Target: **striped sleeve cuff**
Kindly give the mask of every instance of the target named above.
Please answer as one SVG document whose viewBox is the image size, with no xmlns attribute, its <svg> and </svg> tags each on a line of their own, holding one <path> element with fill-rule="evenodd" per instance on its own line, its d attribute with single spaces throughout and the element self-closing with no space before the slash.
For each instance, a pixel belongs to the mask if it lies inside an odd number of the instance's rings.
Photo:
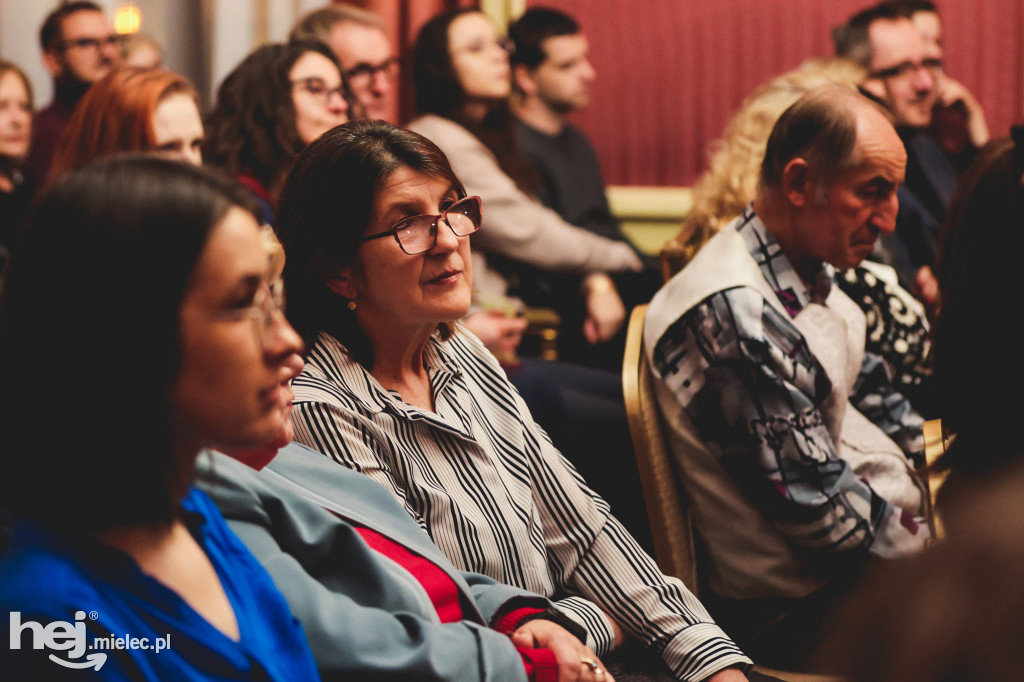
<svg viewBox="0 0 1024 682">
<path fill-rule="evenodd" d="M 581 625 L 587 632 L 586 644 L 600 657 L 607 655 L 614 648 L 614 633 L 605 615 L 596 604 L 580 597 L 570 597 L 553 602 L 554 606 L 564 613 L 571 619 Z"/>
<path fill-rule="evenodd" d="M 699 682 L 724 669 L 735 666 L 740 666 L 746 669 L 753 663 L 715 623 L 698 623 L 683 629 L 669 642 L 663 652 L 663 658 L 678 679 L 687 682 Z"/>
</svg>

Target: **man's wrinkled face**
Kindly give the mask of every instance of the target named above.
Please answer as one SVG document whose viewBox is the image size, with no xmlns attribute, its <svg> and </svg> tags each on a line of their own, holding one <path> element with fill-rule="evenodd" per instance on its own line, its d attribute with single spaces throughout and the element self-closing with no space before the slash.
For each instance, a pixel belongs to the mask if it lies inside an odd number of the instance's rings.
<svg viewBox="0 0 1024 682">
<path fill-rule="evenodd" d="M 853 153 L 853 165 L 840 173 L 830 187 L 824 200 L 811 203 L 799 240 L 808 260 L 827 262 L 840 269 L 855 267 L 870 254 L 880 233 L 894 231 L 898 209 L 897 190 L 904 177 L 907 157 L 903 144 L 891 125 L 881 113 L 865 106 L 858 114 L 856 147 Z"/>
<path fill-rule="evenodd" d="M 390 120 L 397 116 L 397 77 L 400 64 L 395 57 L 387 35 L 381 29 L 348 21 L 337 23 L 332 29 L 329 38 L 329 45 L 337 57 L 348 79 L 351 91 L 362 105 L 368 118 Z"/>
</svg>

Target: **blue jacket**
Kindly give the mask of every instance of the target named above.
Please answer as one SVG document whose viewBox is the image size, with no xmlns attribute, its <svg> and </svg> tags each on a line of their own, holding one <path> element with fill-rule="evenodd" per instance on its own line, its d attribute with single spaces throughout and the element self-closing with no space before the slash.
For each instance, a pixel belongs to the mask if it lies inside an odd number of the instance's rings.
<svg viewBox="0 0 1024 682">
<path fill-rule="evenodd" d="M 269 572 L 304 627 L 323 679 L 516 680 L 526 680 L 523 662 L 508 637 L 486 626 L 510 610 L 523 607 L 548 608 L 548 600 L 478 574 L 458 572 L 386 489 L 365 476 L 340 466 L 322 455 L 295 443 L 281 450 L 268 466 L 259 471 L 218 453 L 201 465 L 196 483 L 214 499 L 233 530 Z M 415 577 L 368 546 L 350 521 L 382 534 L 443 569 L 458 585 L 467 619 L 457 623 L 441 624 L 430 598 Z"/>
</svg>

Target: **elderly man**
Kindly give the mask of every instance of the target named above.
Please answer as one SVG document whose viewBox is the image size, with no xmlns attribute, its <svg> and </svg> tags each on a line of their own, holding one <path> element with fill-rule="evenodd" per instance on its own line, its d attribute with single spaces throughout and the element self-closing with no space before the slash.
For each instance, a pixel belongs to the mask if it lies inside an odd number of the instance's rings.
<svg viewBox="0 0 1024 682">
<path fill-rule="evenodd" d="M 956 183 L 956 174 L 950 159 L 928 133 L 943 77 L 942 58 L 925 39 L 910 18 L 891 3 L 882 3 L 856 14 L 832 33 L 838 55 L 853 59 L 869 70 L 869 76 L 862 86 L 865 92 L 883 102 L 890 111 L 908 153 L 906 181 L 899 193 L 900 211 L 897 219 L 896 238 L 882 237 L 878 258 L 896 269 L 904 287 L 912 291 L 928 305 L 937 304 L 938 286 L 933 272 L 937 258 L 939 229 Z"/>
<path fill-rule="evenodd" d="M 382 20 L 376 14 L 345 3 L 335 3 L 307 14 L 296 23 L 290 35 L 291 40 L 316 40 L 328 45 L 338 58 L 353 93 L 365 111 L 366 117 L 396 123 L 398 118 L 397 95 L 397 76 L 399 69 L 399 60 L 394 54 Z"/>
<path fill-rule="evenodd" d="M 833 269 L 856 266 L 870 253 L 878 236 L 895 229 L 897 190 L 904 177 L 906 154 L 885 110 L 852 90 L 832 85 L 805 95 L 779 118 L 768 141 L 757 196 L 745 213 L 705 245 L 695 258 L 653 298 L 643 333 L 661 410 L 692 507 L 695 526 L 707 549 L 707 605 L 720 623 L 758 661 L 790 666 L 803 655 L 799 649 L 821 630 L 828 608 L 871 557 L 893 559 L 918 551 L 928 540 L 923 487 L 914 472 L 914 458 L 922 448 L 921 420 L 892 388 L 878 358 L 865 353 L 865 317 L 855 303 L 833 285 Z"/>
<path fill-rule="evenodd" d="M 40 34 L 44 65 L 53 78 L 54 100 L 36 115 L 30 155 L 25 166 L 26 175 L 38 184 L 44 181 L 61 135 L 77 103 L 92 84 L 107 74 L 120 60 L 120 36 L 114 34 L 100 7 L 92 2 L 67 2 L 51 12 L 44 21 Z"/>
</svg>

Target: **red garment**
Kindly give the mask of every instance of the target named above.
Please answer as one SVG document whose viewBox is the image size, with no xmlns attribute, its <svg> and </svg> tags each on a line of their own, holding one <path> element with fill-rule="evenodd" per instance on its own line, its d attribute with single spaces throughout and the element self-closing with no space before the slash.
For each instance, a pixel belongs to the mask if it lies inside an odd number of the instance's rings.
<svg viewBox="0 0 1024 682">
<path fill-rule="evenodd" d="M 383 535 L 365 527 L 356 526 L 357 531 L 370 547 L 391 559 L 407 570 L 421 583 L 436 609 L 441 622 L 446 623 L 459 622 L 465 618 L 459 599 L 458 586 L 444 571 L 428 560 L 414 553 Z"/>
<path fill-rule="evenodd" d="M 412 552 L 385 536 L 371 529 L 353 524 L 359 534 L 370 547 L 397 563 L 412 574 L 423 586 L 435 608 L 442 623 L 458 622 L 465 618 L 457 585 L 446 572 L 430 561 Z M 533 682 L 557 682 L 557 662 L 552 650 L 516 647 L 522 659 L 527 677 Z M 544 610 L 534 608 L 520 608 L 503 615 L 493 627 L 496 631 L 509 635 L 517 628 L 521 620 Z"/>
<path fill-rule="evenodd" d="M 267 188 L 262 185 L 255 177 L 245 174 L 240 174 L 235 177 L 239 182 L 245 186 L 251 191 L 260 199 L 266 202 L 276 210 L 276 202 Z"/>
</svg>

